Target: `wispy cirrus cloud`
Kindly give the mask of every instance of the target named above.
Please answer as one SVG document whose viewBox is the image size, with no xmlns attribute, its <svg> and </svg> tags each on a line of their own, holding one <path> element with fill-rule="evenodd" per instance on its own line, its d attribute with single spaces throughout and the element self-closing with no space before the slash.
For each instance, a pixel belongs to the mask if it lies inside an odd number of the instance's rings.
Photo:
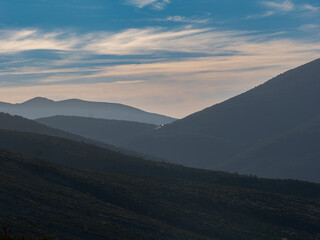
<svg viewBox="0 0 320 240">
<path fill-rule="evenodd" d="M 247 19 L 254 19 L 263 18 L 271 16 L 275 14 L 275 12 L 270 10 L 271 11 L 267 11 L 262 13 L 254 14 L 246 16 Z"/>
<path fill-rule="evenodd" d="M 20 30 L 0 30 L 0 53 L 20 52 L 23 51 L 40 49 L 61 50 L 70 50 L 79 42 L 77 38 L 69 37 L 65 38 L 61 37 L 66 33 L 60 31 L 54 32 L 45 33 L 35 29 L 24 29 Z"/>
<path fill-rule="evenodd" d="M 170 30 L 165 29 L 167 28 L 155 27 L 150 27 L 143 29 L 129 29 L 122 32 L 113 34 L 107 33 L 99 33 L 92 38 L 88 45 L 83 48 L 101 54 L 131 55 L 142 54 L 150 54 L 161 51 L 174 52 L 201 52 L 207 46 L 200 43 L 206 40 L 207 32 L 211 30 L 208 28 L 201 29 L 193 28 L 185 28 Z M 194 41 L 198 39 L 198 43 Z"/>
<path fill-rule="evenodd" d="M 268 34 L 264 35 L 256 32 L 244 31 L 236 31 L 208 28 L 198 28 L 187 26 L 186 27 L 169 29 L 162 27 L 153 27 L 129 29 L 118 32 L 94 32 L 87 34 L 82 34 L 68 33 L 61 31 L 47 33 L 35 29 L 31 30 L 26 29 L 1 31 L 0 51 L 3 55 L 8 54 L 16 54 L 30 51 L 43 50 L 53 51 L 52 54 L 56 52 L 63 55 L 62 59 L 53 59 L 54 67 L 64 66 L 82 61 L 90 63 L 92 60 L 93 68 L 95 64 L 108 64 L 113 63 L 120 65 L 131 60 L 131 62 L 152 62 L 157 61 L 157 57 L 160 53 L 160 58 L 170 62 L 170 59 L 180 59 L 179 53 L 184 54 L 184 58 L 191 58 L 210 55 L 216 56 L 259 55 L 266 55 L 275 54 L 281 52 L 288 54 L 297 51 L 306 51 L 319 50 L 320 41 L 308 42 L 305 43 L 297 40 L 291 40 L 276 34 L 271 34 L 277 38 L 270 38 Z M 319 27 L 315 24 L 303 25 L 309 29 Z M 104 59 L 99 60 L 99 56 L 120 56 Z M 170 55 L 170 52 L 175 54 L 175 58 Z M 196 55 L 186 56 L 187 53 Z M 137 56 L 136 59 L 129 56 Z M 92 56 L 91 60 L 86 57 Z M 291 47 L 283 48 L 286 45 Z M 52 61 L 49 57 L 48 61 Z"/>
<path fill-rule="evenodd" d="M 139 8 L 142 8 L 146 6 L 155 2 L 157 1 L 155 0 L 127 0 L 126 3 L 127 4 L 135 6 Z"/>
<path fill-rule="evenodd" d="M 157 21 L 161 21 L 176 22 L 183 23 L 200 24 L 206 24 L 211 20 L 207 18 L 192 17 L 176 16 L 168 16 L 168 17 L 160 19 L 157 19 Z"/>
<path fill-rule="evenodd" d="M 320 9 L 320 7 L 315 6 L 310 4 L 296 4 L 294 3 L 290 0 L 285 0 L 283 1 L 263 1 L 260 3 L 269 9 L 264 12 L 250 15 L 249 15 L 245 18 L 250 19 L 255 19 L 269 17 L 275 15 L 284 15 L 293 12 L 307 12 L 308 15 L 317 13 Z"/>
<path fill-rule="evenodd" d="M 319 31 L 320 29 L 320 25 L 318 24 L 304 24 L 306 25 L 301 25 L 298 29 L 302 31 L 308 32 L 311 31 Z"/>
<path fill-rule="evenodd" d="M 150 5 L 154 8 L 158 10 L 161 10 L 165 8 L 170 2 L 170 0 L 126 0 L 126 4 L 132 5 L 139 8 L 143 8 L 149 5 Z"/>
<path fill-rule="evenodd" d="M 169 4 L 171 0 L 160 0 L 156 1 L 153 5 L 153 7 L 159 10 L 162 10 L 163 9 Z"/>
<path fill-rule="evenodd" d="M 256 19 L 263 18 L 271 16 L 278 14 L 285 14 L 290 12 L 294 10 L 295 8 L 295 7 L 294 3 L 289 0 L 286 0 L 282 1 L 263 1 L 260 3 L 269 9 L 264 12 L 255 14 L 252 14 L 245 17 L 248 19 Z"/>
<path fill-rule="evenodd" d="M 313 12 L 318 12 L 320 9 L 320 7 L 314 6 L 310 4 L 304 4 L 303 6 L 302 4 L 300 8 L 303 10 L 305 10 Z"/>
<path fill-rule="evenodd" d="M 272 9 L 273 11 L 278 12 L 289 12 L 294 10 L 295 8 L 295 7 L 294 3 L 289 0 L 286 0 L 282 1 L 263 1 L 262 4 Z"/>
</svg>

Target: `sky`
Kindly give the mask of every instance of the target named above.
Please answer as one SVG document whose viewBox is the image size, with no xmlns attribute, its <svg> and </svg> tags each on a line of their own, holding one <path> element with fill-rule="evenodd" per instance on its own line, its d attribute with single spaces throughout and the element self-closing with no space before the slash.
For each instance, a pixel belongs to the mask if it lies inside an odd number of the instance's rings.
<svg viewBox="0 0 320 240">
<path fill-rule="evenodd" d="M 16 103 L 40 96 L 56 100 L 75 98 L 87 100 L 123 103 L 149 111 L 180 118 L 225 100 L 260 84 L 283 72 L 320 57 L 320 0 L 196 0 L 0 0 L 0 101 Z"/>
</svg>

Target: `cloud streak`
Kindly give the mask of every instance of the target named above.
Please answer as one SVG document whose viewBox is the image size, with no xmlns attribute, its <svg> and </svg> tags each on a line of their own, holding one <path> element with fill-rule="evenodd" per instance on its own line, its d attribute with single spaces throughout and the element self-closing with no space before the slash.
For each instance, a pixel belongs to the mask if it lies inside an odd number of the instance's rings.
<svg viewBox="0 0 320 240">
<path fill-rule="evenodd" d="M 8 53 L 19 52 L 23 51 L 44 49 L 57 50 L 65 51 L 70 50 L 79 43 L 78 39 L 70 37 L 62 39 L 59 38 L 65 33 L 61 32 L 57 32 L 43 33 L 40 31 L 33 29 L 24 29 L 20 30 L 4 30 L 0 31 L 0 53 Z"/>
<path fill-rule="evenodd" d="M 150 5 L 155 9 L 159 10 L 163 10 L 170 2 L 170 0 L 127 0 L 126 3 L 127 4 L 132 5 L 139 8 L 143 8 L 149 5 Z"/>
<path fill-rule="evenodd" d="M 170 0 L 162 0 L 162 1 L 160 0 L 159 2 L 159 0 L 153 4 L 153 7 L 159 10 L 161 10 L 165 8 L 170 2 Z"/>
<path fill-rule="evenodd" d="M 281 2 L 279 1 L 266 1 L 262 2 L 264 5 L 272 9 L 277 12 L 289 12 L 294 10 L 295 9 L 295 5 L 289 0 L 285 0 Z"/>
<path fill-rule="evenodd" d="M 301 8 L 303 10 L 311 11 L 312 12 L 318 12 L 320 9 L 320 7 L 314 6 L 310 4 L 304 4 L 306 5 L 302 5 Z"/>
<path fill-rule="evenodd" d="M 260 3 L 270 9 L 266 11 L 261 13 L 249 15 L 245 18 L 250 19 L 256 19 L 269 17 L 275 15 L 283 15 L 288 14 L 294 12 L 300 12 L 300 15 L 305 16 L 303 17 L 308 16 L 310 17 L 318 13 L 320 9 L 320 7 L 315 6 L 310 4 L 295 4 L 291 1 L 290 0 L 286 0 L 282 1 L 264 1 Z M 306 14 L 301 14 L 303 12 Z"/>
<path fill-rule="evenodd" d="M 231 31 L 209 28 L 195 28 L 188 26 L 187 27 L 172 29 L 151 27 L 139 29 L 129 29 L 119 32 L 95 32 L 88 34 L 67 34 L 61 31 L 48 33 L 43 33 L 37 30 L 25 30 L 7 31 L 0 33 L 1 38 L 0 43 L 0 53 L 6 54 L 23 52 L 34 50 L 48 50 L 59 51 L 72 57 L 69 62 L 74 62 L 86 56 L 95 55 L 141 56 L 150 55 L 145 58 L 150 60 L 150 56 L 162 53 L 186 53 L 218 55 L 260 54 L 262 53 L 267 54 L 276 51 L 283 51 L 283 49 L 277 49 L 278 45 L 288 44 L 292 47 L 289 51 L 293 51 L 297 48 L 301 48 L 302 50 L 318 48 L 318 42 L 309 44 L 280 37 L 270 40 L 268 35 L 263 35 L 256 32 L 240 31 Z M 114 58 L 112 61 L 117 62 Z M 68 59 L 63 60 L 68 62 Z"/>
<path fill-rule="evenodd" d="M 307 25 L 303 25 L 298 28 L 299 30 L 307 32 L 315 31 L 319 31 L 320 29 L 320 25 L 316 24 L 305 24 Z"/>
<path fill-rule="evenodd" d="M 182 16 L 169 16 L 169 17 L 162 19 L 157 19 L 157 21 L 163 21 L 174 22 L 183 23 L 200 24 L 207 24 L 209 21 L 209 19 L 203 18 L 197 18 L 195 17 L 189 18 Z"/>
</svg>

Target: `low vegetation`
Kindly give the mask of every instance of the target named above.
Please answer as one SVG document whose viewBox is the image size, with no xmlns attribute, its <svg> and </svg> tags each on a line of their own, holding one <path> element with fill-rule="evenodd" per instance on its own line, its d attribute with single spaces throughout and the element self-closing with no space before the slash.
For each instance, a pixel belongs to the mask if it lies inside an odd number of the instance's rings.
<svg viewBox="0 0 320 240">
<path fill-rule="evenodd" d="M 320 238 L 320 202 L 318 197 L 306 197 L 267 192 L 255 189 L 217 184 L 188 179 L 95 172 L 60 166 L 7 151 L 0 150 L 0 225 L 5 225 L 15 230 L 15 236 L 22 234 L 28 236 L 42 236 L 47 234 L 55 238 L 66 239 L 88 239 L 92 240 L 113 239 L 121 240 L 130 239 L 148 240 L 152 239 L 161 240 L 173 239 L 190 240 L 257 240 L 278 240 L 282 238 L 297 240 L 315 240 Z M 273 185 L 276 189 L 283 181 L 273 181 Z M 247 181 L 254 182 L 258 179 L 246 177 Z M 313 187 L 313 184 L 304 183 L 305 187 Z"/>
<path fill-rule="evenodd" d="M 5 227 L 2 227 L 3 233 L 4 234 L 0 235 L 0 240 L 53 240 L 49 237 L 46 237 L 46 236 L 38 238 L 33 237 L 28 238 L 23 235 L 16 237 L 12 236 L 10 233 L 10 232 L 9 228 Z"/>
</svg>

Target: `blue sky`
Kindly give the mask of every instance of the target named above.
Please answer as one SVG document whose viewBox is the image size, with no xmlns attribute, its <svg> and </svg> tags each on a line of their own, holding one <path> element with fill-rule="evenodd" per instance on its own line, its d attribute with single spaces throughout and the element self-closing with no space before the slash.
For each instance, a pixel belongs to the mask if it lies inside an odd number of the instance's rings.
<svg viewBox="0 0 320 240">
<path fill-rule="evenodd" d="M 246 0 L 239 1 L 233 0 L 56 0 L 0 0 L 0 101 L 13 102 L 20 102 L 32 97 L 41 96 L 59 100 L 69 98 L 79 98 L 98 101 L 118 102 L 135 106 L 149 111 L 162 113 L 176 117 L 181 117 L 224 100 L 259 84 L 284 71 L 320 57 L 320 2 L 313 0 L 280 0 L 268 1 Z"/>
</svg>

